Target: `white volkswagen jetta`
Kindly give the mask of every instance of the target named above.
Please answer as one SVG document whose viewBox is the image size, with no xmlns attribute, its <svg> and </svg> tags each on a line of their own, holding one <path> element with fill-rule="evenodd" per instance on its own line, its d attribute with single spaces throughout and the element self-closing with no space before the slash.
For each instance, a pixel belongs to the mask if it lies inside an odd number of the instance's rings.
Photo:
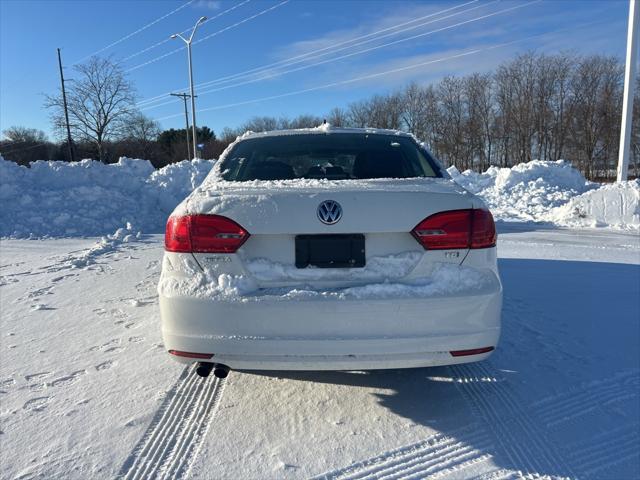
<svg viewBox="0 0 640 480">
<path fill-rule="evenodd" d="M 481 200 L 454 183 L 436 160 L 409 135 L 394 131 L 361 129 L 337 129 L 326 127 L 245 135 L 229 146 L 204 182 L 176 208 L 167 222 L 162 273 L 158 287 L 164 344 L 173 358 L 183 362 L 199 362 L 198 374 L 225 376 L 229 369 L 266 370 L 341 370 L 421 367 L 479 361 L 491 354 L 499 339 L 502 290 L 496 263 L 496 235 L 493 217 Z"/>
</svg>

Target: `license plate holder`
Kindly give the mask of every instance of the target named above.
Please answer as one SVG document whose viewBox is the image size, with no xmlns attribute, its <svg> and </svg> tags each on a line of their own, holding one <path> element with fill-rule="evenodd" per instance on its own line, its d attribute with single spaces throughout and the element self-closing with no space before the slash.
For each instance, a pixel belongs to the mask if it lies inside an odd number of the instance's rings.
<svg viewBox="0 0 640 480">
<path fill-rule="evenodd" d="M 295 240 L 295 264 L 297 268 L 306 268 L 310 266 L 318 268 L 361 268 L 365 266 L 365 239 L 363 234 L 324 234 L 320 235 L 296 235 Z"/>
</svg>

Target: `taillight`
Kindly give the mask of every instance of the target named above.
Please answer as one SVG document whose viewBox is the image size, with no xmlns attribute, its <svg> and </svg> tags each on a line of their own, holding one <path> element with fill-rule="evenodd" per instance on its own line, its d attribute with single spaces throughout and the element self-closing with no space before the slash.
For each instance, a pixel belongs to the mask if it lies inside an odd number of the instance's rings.
<svg viewBox="0 0 640 480">
<path fill-rule="evenodd" d="M 464 210 L 454 210 L 437 213 L 427 218 L 421 222 L 412 230 L 412 234 L 424 248 L 428 250 L 482 248 L 493 247 L 496 243 L 496 236 L 495 225 L 491 213 L 486 210 L 478 210 L 466 209 Z"/>
<path fill-rule="evenodd" d="M 175 252 L 191 252 L 191 242 L 189 229 L 190 217 L 186 216 L 187 217 L 171 217 L 167 220 L 165 235 L 165 250 Z"/>
<path fill-rule="evenodd" d="M 235 222 L 225 217 L 216 215 L 191 215 L 179 217 L 170 217 L 166 225 L 165 242 L 165 250 L 173 252 L 214 253 L 235 253 L 250 236 L 246 230 Z"/>
<path fill-rule="evenodd" d="M 493 217 L 490 211 L 486 210 L 473 210 L 472 222 L 471 243 L 470 248 L 475 249 L 493 247 L 496 245 L 497 237 L 495 225 Z"/>
</svg>

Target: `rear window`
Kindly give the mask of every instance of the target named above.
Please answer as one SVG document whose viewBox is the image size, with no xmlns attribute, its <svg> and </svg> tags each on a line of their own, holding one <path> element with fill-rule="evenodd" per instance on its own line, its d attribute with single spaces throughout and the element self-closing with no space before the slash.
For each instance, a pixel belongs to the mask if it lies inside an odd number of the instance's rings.
<svg viewBox="0 0 640 480">
<path fill-rule="evenodd" d="M 260 137 L 240 141 L 227 155 L 221 166 L 222 175 L 225 180 L 232 181 L 311 179 L 328 179 L 332 180 L 353 179 L 434 177 L 441 176 L 434 160 L 410 138 L 400 136 L 373 134 L 302 134 Z"/>
</svg>

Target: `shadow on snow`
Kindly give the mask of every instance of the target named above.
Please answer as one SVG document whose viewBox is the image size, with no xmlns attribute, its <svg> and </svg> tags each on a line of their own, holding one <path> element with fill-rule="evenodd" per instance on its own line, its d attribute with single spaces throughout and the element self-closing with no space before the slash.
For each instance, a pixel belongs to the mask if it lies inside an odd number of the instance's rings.
<svg viewBox="0 0 640 480">
<path fill-rule="evenodd" d="M 503 332 L 497 351 L 488 361 L 460 366 L 363 372 L 250 372 L 256 374 L 297 380 L 392 390 L 391 394 L 373 393 L 377 401 L 392 413 L 436 430 L 442 436 L 430 442 L 420 442 L 320 475 L 324 478 L 374 477 L 394 473 L 430 475 L 438 465 L 437 446 L 443 454 L 450 448 L 448 465 L 489 461 L 501 470 L 531 474 L 588 478 L 640 478 L 640 388 L 639 383 L 640 361 L 640 267 L 636 265 L 548 260 L 500 259 L 499 265 L 504 285 Z M 467 419 L 469 428 L 460 428 L 460 418 Z"/>
</svg>

